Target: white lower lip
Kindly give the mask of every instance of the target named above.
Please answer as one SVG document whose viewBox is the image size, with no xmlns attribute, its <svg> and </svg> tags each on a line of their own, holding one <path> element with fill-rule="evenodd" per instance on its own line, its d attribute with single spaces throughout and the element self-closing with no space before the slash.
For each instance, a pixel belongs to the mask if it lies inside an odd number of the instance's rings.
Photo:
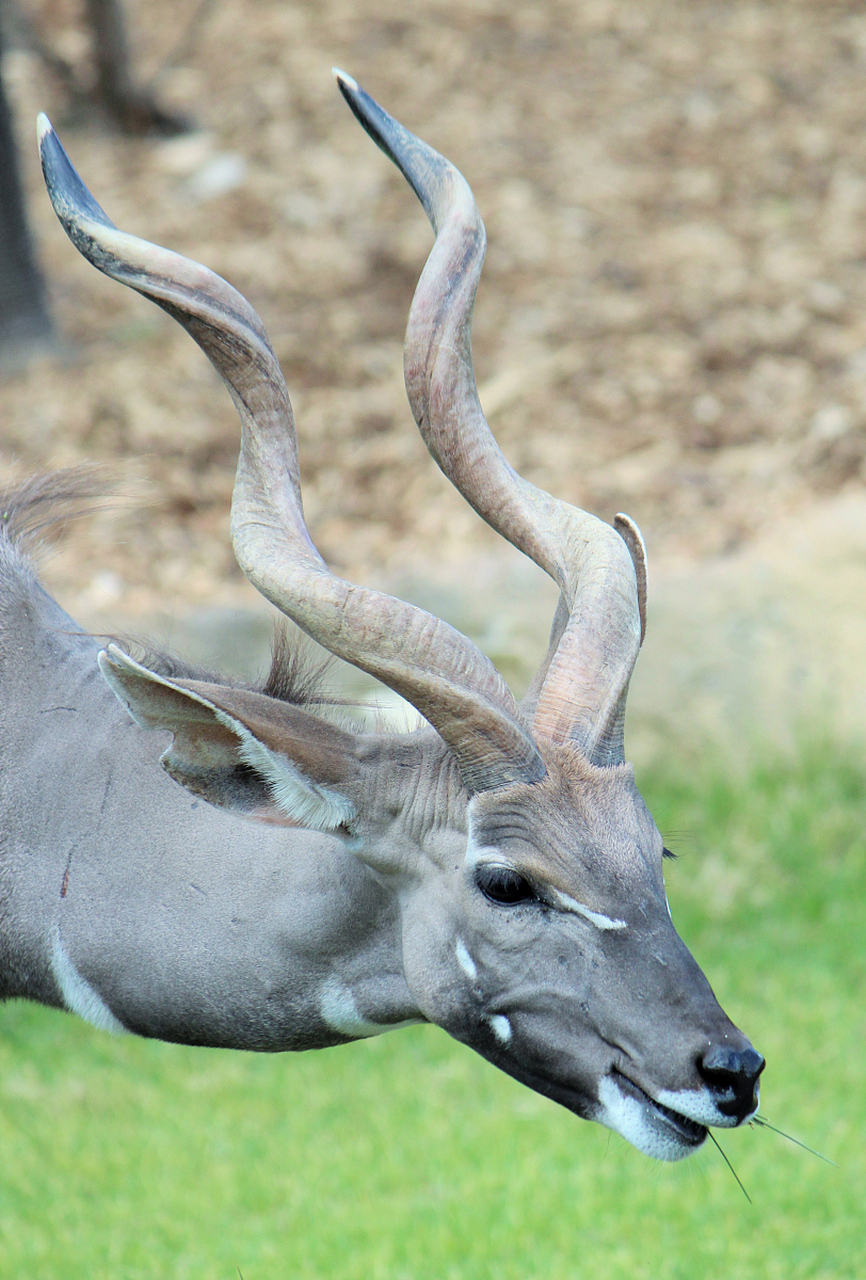
<svg viewBox="0 0 866 1280">
<path fill-rule="evenodd" d="M 670 1125 L 683 1139 L 688 1144 L 694 1146 L 701 1145 L 706 1136 L 706 1127 L 688 1117 L 674 1109 L 657 1102 L 653 1099 L 649 1099 L 649 1104 L 653 1111 L 664 1122 Z M 701 1133 L 692 1132 L 691 1126 L 697 1125 L 703 1132 Z"/>
<path fill-rule="evenodd" d="M 625 1077 L 604 1076 L 599 1085 L 599 1101 L 602 1109 L 597 1119 L 603 1124 L 617 1132 L 639 1150 L 654 1158 L 669 1161 L 680 1160 L 693 1153 L 702 1143 L 707 1134 L 687 1136 L 676 1121 L 678 1117 L 684 1128 L 694 1123 L 677 1111 L 670 1115 L 646 1093 Z"/>
</svg>

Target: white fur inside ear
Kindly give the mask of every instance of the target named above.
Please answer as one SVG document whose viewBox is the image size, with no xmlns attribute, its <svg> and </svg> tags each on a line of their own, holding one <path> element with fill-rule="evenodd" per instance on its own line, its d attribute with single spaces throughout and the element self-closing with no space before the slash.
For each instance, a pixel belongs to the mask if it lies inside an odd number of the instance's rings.
<svg viewBox="0 0 866 1280">
<path fill-rule="evenodd" d="M 275 804 L 289 817 L 303 827 L 324 831 L 333 830 L 347 823 L 354 814 L 354 806 L 346 798 L 311 781 L 285 757 L 267 748 L 239 721 L 191 690 L 183 689 L 184 696 L 208 709 L 221 724 L 232 732 L 239 740 L 239 755 L 244 762 L 265 778 Z M 173 682 L 157 675 L 138 663 L 114 645 L 98 655 L 98 664 L 105 680 L 139 726 L 146 729 L 154 728 L 156 722 L 133 706 L 122 683 L 116 676 L 114 668 L 120 668 L 158 685 L 177 690 Z"/>
<path fill-rule="evenodd" d="M 272 751 L 262 743 L 241 723 L 215 706 L 213 712 L 217 719 L 238 737 L 240 758 L 266 780 L 274 803 L 294 821 L 303 827 L 323 831 L 333 830 L 348 823 L 355 811 L 353 804 L 343 796 L 312 782 L 284 756 Z"/>
</svg>

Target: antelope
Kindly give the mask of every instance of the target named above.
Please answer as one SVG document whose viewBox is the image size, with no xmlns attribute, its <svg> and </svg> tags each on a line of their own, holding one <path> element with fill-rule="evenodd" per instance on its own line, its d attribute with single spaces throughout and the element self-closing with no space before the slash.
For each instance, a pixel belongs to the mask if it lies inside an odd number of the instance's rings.
<svg viewBox="0 0 866 1280">
<path fill-rule="evenodd" d="M 403 733 L 353 731 L 322 714 L 323 695 L 306 689 L 281 641 L 267 682 L 258 689 L 215 678 L 159 654 L 142 662 L 117 642 L 100 649 L 40 587 L 27 560 L 26 530 L 76 487 L 61 478 L 18 487 L 2 506 L 0 672 L 3 708 L 0 873 L 0 996 L 27 998 L 74 1012 L 100 1028 L 188 1044 L 265 1051 L 299 1051 L 336 1045 L 417 1022 L 432 1022 L 528 1087 L 617 1132 L 650 1157 L 677 1161 L 701 1147 L 711 1126 L 738 1127 L 755 1114 L 763 1059 L 721 1009 L 703 973 L 674 929 L 664 888 L 662 840 L 623 757 L 625 698 L 645 628 L 646 563 L 642 536 L 626 515 L 611 526 L 527 483 L 504 460 L 482 413 L 473 369 L 470 330 L 486 235 L 470 189 L 458 169 L 389 116 L 350 76 L 335 71 L 340 90 L 362 127 L 401 171 L 433 224 L 435 241 L 412 302 L 404 351 L 407 394 L 419 430 L 436 463 L 480 516 L 552 577 L 560 591 L 548 652 L 526 696 L 518 702 L 490 661 L 464 635 L 422 609 L 335 576 L 315 549 L 304 523 L 291 404 L 279 366 L 257 313 L 229 284 L 199 264 L 116 229 L 79 178 L 45 116 L 40 118 L 40 155 L 53 208 L 74 246 L 98 269 L 152 299 L 186 328 L 221 375 L 241 417 L 242 443 L 232 503 L 231 536 L 238 563 L 256 589 L 318 644 L 395 690 L 421 714 L 420 727 Z"/>
</svg>

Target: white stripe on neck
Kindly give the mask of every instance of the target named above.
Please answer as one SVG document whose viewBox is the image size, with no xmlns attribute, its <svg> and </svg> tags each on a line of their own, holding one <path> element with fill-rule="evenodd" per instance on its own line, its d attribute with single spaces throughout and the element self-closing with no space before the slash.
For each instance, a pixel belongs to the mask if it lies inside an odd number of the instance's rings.
<svg viewBox="0 0 866 1280">
<path fill-rule="evenodd" d="M 99 995 L 79 973 L 62 946 L 59 923 L 55 930 L 51 958 L 51 968 L 67 1009 L 98 1029 L 115 1034 L 128 1034 L 127 1030 L 111 1011 Z"/>
</svg>

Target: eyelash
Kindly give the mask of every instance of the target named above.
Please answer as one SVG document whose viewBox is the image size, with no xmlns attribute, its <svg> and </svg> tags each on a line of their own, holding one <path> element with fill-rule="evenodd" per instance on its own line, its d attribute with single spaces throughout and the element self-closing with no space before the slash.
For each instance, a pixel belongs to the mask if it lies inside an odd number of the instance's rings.
<svg viewBox="0 0 866 1280">
<path fill-rule="evenodd" d="M 510 906 L 518 903 L 536 900 L 537 896 L 529 881 L 514 868 L 487 864 L 479 867 L 476 871 L 476 885 L 488 900 L 500 906 Z"/>
</svg>

